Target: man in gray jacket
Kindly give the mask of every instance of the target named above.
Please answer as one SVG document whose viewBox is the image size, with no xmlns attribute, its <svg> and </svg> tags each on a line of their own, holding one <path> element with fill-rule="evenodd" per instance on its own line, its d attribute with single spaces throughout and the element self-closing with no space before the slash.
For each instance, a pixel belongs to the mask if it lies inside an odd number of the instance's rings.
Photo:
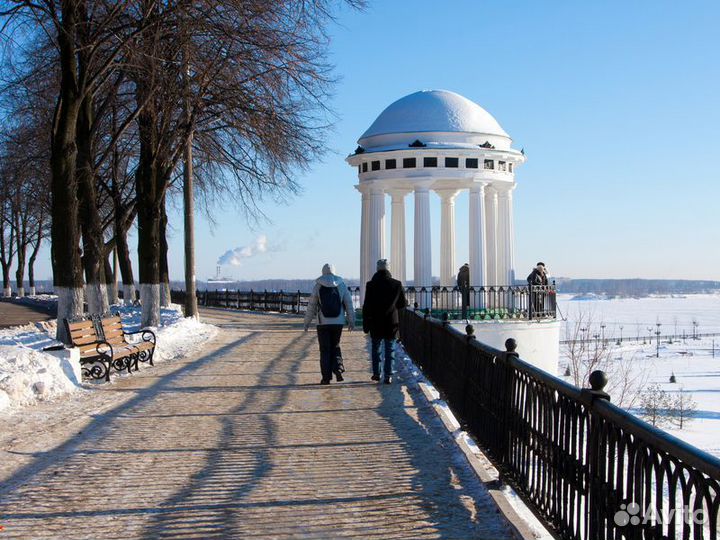
<svg viewBox="0 0 720 540">
<path fill-rule="evenodd" d="M 317 330 L 320 353 L 321 381 L 323 385 L 329 384 L 334 372 L 339 383 L 343 379 L 338 363 L 338 357 L 340 353 L 339 345 L 343 328 L 347 323 L 350 331 L 354 330 L 355 322 L 355 315 L 350 292 L 341 277 L 335 275 L 334 267 L 330 264 L 325 264 L 322 269 L 322 275 L 317 279 L 311 296 L 310 296 L 304 322 L 305 331 L 307 331 L 312 321 L 317 317 Z"/>
</svg>

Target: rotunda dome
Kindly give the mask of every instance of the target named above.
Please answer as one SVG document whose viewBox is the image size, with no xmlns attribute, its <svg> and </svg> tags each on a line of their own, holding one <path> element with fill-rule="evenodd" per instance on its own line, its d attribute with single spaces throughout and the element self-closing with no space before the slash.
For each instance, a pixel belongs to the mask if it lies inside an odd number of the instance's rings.
<svg viewBox="0 0 720 540">
<path fill-rule="evenodd" d="M 361 146 L 368 147 L 391 145 L 406 142 L 405 139 L 421 138 L 422 142 L 447 143 L 464 143 L 475 144 L 484 142 L 483 138 L 506 139 L 502 145 L 509 147 L 510 141 L 509 136 L 490 113 L 472 101 L 456 93 L 444 90 L 424 90 L 407 95 L 388 106 L 376 119 L 358 141 Z"/>
</svg>

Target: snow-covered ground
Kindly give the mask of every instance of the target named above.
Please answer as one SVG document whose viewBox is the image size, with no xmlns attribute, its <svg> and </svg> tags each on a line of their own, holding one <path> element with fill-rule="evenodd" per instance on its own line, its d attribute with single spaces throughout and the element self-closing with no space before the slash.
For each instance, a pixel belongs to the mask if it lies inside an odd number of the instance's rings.
<svg viewBox="0 0 720 540">
<path fill-rule="evenodd" d="M 54 322 L 40 323 L 0 330 L 0 411 L 13 412 L 18 409 L 36 402 L 56 399 L 68 393 L 79 391 L 91 391 L 95 383 L 75 383 L 72 372 L 65 371 L 59 358 L 42 350 L 60 344 L 54 338 L 56 328 Z M 153 362 L 167 361 L 192 354 L 217 333 L 216 327 L 183 317 L 180 306 L 174 305 L 161 309 L 161 327 L 155 330 L 157 335 L 157 346 Z M 140 329 L 140 306 L 113 306 L 113 311 L 120 311 L 126 331 L 134 331 Z M 37 302 L 53 302 L 53 297 L 37 298 Z"/>
<path fill-rule="evenodd" d="M 658 359 L 655 333 L 659 321 L 662 335 L 675 334 L 693 336 L 693 319 L 697 324 L 694 329 L 699 333 L 720 333 L 720 294 L 701 294 L 678 297 L 653 297 L 637 299 L 583 300 L 571 300 L 570 295 L 558 295 L 560 311 L 568 320 L 564 329 L 566 338 L 572 337 L 575 322 L 581 318 L 585 321 L 592 319 L 591 329 L 585 332 L 593 348 L 595 343 L 593 336 L 602 332 L 599 324 L 605 324 L 605 334 L 612 359 L 629 359 L 633 376 L 638 376 L 645 386 L 656 383 L 672 397 L 682 390 L 690 394 L 697 405 L 694 419 L 681 430 L 666 421 L 659 426 L 677 437 L 710 453 L 720 457 L 720 336 L 697 339 L 661 340 Z M 564 374 L 568 361 L 565 347 L 561 345 L 560 375 Z M 643 344 L 643 336 L 649 337 L 648 327 L 653 330 L 653 339 Z M 617 339 L 620 335 L 620 326 L 623 326 L 623 342 L 618 346 Z M 633 412 L 640 414 L 639 405 L 635 404 Z M 672 373 L 676 376 L 676 383 L 669 382 Z M 638 338 L 642 341 L 629 342 L 626 338 Z"/>
</svg>

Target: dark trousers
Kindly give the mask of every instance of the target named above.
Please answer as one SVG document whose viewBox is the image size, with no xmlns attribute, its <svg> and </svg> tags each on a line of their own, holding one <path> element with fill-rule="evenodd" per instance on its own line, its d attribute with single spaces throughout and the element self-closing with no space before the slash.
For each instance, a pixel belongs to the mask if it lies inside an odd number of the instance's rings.
<svg viewBox="0 0 720 540">
<path fill-rule="evenodd" d="M 372 338 L 372 343 L 371 354 L 373 375 L 380 376 L 381 352 L 384 352 L 383 376 L 386 378 L 390 378 L 393 373 L 393 365 L 395 357 L 395 339 L 390 339 Z"/>
<path fill-rule="evenodd" d="M 338 370 L 338 360 L 337 356 L 340 350 L 339 345 L 343 328 L 343 325 L 318 325 L 317 330 L 320 353 L 320 363 L 322 380 L 330 380 L 334 371 Z"/>
</svg>

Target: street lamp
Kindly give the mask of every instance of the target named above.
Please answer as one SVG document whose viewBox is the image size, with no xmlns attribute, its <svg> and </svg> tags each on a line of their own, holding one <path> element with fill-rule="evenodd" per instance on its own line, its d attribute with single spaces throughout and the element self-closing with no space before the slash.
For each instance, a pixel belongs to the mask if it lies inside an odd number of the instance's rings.
<svg viewBox="0 0 720 540">
<path fill-rule="evenodd" d="M 605 328 L 606 326 L 603 322 L 601 325 L 602 338 L 603 346 L 605 346 Z"/>
<path fill-rule="evenodd" d="M 620 334 L 620 343 L 622 343 L 623 339 L 623 325 L 621 325 L 619 326 Z"/>
<path fill-rule="evenodd" d="M 653 331 L 651 327 L 647 327 L 647 329 L 649 336 L 649 342 L 651 345 L 652 339 L 652 335 Z"/>
<path fill-rule="evenodd" d="M 656 333 L 657 339 L 656 348 L 657 346 L 656 353 L 656 357 L 659 358 L 659 350 L 660 338 L 661 330 L 660 332 L 661 323 L 657 322 L 659 323 L 656 323 L 657 329 Z"/>
</svg>

